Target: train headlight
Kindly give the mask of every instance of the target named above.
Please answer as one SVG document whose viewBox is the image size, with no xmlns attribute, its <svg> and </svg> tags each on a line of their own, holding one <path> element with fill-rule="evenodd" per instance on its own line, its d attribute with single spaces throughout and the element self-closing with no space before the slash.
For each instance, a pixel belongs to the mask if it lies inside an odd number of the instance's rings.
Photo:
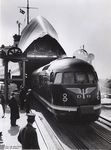
<svg viewBox="0 0 111 150">
<path fill-rule="evenodd" d="M 63 93 L 62 101 L 65 102 L 69 101 L 68 100 L 67 93 Z"/>
<path fill-rule="evenodd" d="M 77 99 L 82 98 L 82 95 L 79 95 L 78 93 L 77 98 Z"/>
</svg>

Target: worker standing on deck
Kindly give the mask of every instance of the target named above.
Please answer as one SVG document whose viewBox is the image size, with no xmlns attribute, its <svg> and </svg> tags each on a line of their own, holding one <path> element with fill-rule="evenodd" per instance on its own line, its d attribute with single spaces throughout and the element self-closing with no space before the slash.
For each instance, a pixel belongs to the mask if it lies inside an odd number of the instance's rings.
<svg viewBox="0 0 111 150">
<path fill-rule="evenodd" d="M 16 124 L 16 120 L 20 118 L 19 113 L 19 108 L 17 102 L 15 98 L 15 94 L 13 93 L 12 92 L 11 97 L 9 100 L 10 114 L 11 112 L 10 116 L 11 122 L 11 126 L 18 126 Z"/>
<path fill-rule="evenodd" d="M 28 89 L 28 91 L 26 95 L 25 104 L 26 113 L 30 113 L 31 108 L 31 104 L 33 97 L 32 90 L 30 89 Z"/>
<path fill-rule="evenodd" d="M 22 144 L 22 148 L 25 149 L 41 149 L 39 147 L 37 135 L 36 130 L 32 125 L 34 123 L 35 119 L 35 114 L 31 113 L 27 114 L 28 119 L 27 117 L 27 125 L 23 128 L 20 130 L 18 137 L 18 141 Z"/>
<path fill-rule="evenodd" d="M 5 108 L 6 104 L 4 96 L 2 92 L 0 94 L 1 103 L 3 112 L 2 118 L 6 117 L 5 116 Z"/>
<path fill-rule="evenodd" d="M 23 110 L 24 110 L 25 101 L 27 90 L 27 88 L 25 87 L 21 87 L 19 98 L 20 100 L 20 109 Z"/>
</svg>

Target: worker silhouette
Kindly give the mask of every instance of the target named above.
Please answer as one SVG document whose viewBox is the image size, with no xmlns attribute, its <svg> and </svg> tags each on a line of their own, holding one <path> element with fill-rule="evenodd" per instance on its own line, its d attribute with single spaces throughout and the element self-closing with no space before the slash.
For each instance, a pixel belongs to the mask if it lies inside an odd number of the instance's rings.
<svg viewBox="0 0 111 150">
<path fill-rule="evenodd" d="M 19 108 L 17 102 L 15 98 L 15 95 L 12 91 L 11 96 L 9 100 L 10 113 L 11 125 L 12 126 L 18 126 L 16 124 L 16 120 L 20 118 L 19 113 Z"/>
<path fill-rule="evenodd" d="M 20 109 L 23 110 L 24 110 L 25 105 L 24 107 L 25 104 L 25 100 L 27 91 L 27 88 L 25 87 L 21 87 L 20 92 L 19 98 L 20 100 Z"/>
<path fill-rule="evenodd" d="M 0 94 L 1 103 L 3 112 L 2 118 L 6 117 L 5 116 L 5 108 L 6 104 L 4 96 L 2 92 Z"/>
<path fill-rule="evenodd" d="M 35 150 L 39 149 L 39 147 L 37 135 L 36 130 L 32 125 L 34 123 L 35 119 L 35 114 L 31 113 L 27 114 L 28 119 L 27 117 L 27 125 L 23 128 L 21 129 L 18 136 L 18 140 L 21 144 L 22 145 L 22 149 L 37 149 Z"/>
<path fill-rule="evenodd" d="M 33 98 L 32 90 L 30 89 L 29 88 L 27 94 L 26 92 L 25 105 L 26 113 L 30 113 L 32 100 Z"/>
</svg>

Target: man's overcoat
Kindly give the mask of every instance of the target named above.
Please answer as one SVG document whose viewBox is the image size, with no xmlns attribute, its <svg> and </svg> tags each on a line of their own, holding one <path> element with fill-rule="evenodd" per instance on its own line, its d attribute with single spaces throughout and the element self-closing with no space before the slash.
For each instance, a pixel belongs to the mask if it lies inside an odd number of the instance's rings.
<svg viewBox="0 0 111 150">
<path fill-rule="evenodd" d="M 36 130 L 32 125 L 28 123 L 25 127 L 20 130 L 18 137 L 18 141 L 22 144 L 22 148 L 25 149 L 39 149 L 38 141 L 37 136 Z"/>
<path fill-rule="evenodd" d="M 16 100 L 13 96 L 9 101 L 9 105 L 11 112 L 10 118 L 13 119 L 19 119 L 20 115 L 19 117 L 19 108 Z"/>
</svg>

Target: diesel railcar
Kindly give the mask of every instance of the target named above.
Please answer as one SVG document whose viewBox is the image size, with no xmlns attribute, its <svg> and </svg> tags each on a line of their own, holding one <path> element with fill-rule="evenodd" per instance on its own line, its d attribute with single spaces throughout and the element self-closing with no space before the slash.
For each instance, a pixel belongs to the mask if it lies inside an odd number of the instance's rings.
<svg viewBox="0 0 111 150">
<path fill-rule="evenodd" d="M 32 87 L 34 95 L 44 106 L 58 118 L 60 117 L 63 118 L 67 118 L 65 117 L 72 118 L 77 118 L 86 120 L 93 121 L 97 120 L 100 114 L 101 110 L 101 96 L 99 87 L 98 82 L 98 77 L 96 72 L 93 66 L 85 61 L 84 61 L 80 59 L 67 57 L 68 58 L 65 58 L 57 59 L 46 65 L 34 71 L 32 75 Z"/>
</svg>

